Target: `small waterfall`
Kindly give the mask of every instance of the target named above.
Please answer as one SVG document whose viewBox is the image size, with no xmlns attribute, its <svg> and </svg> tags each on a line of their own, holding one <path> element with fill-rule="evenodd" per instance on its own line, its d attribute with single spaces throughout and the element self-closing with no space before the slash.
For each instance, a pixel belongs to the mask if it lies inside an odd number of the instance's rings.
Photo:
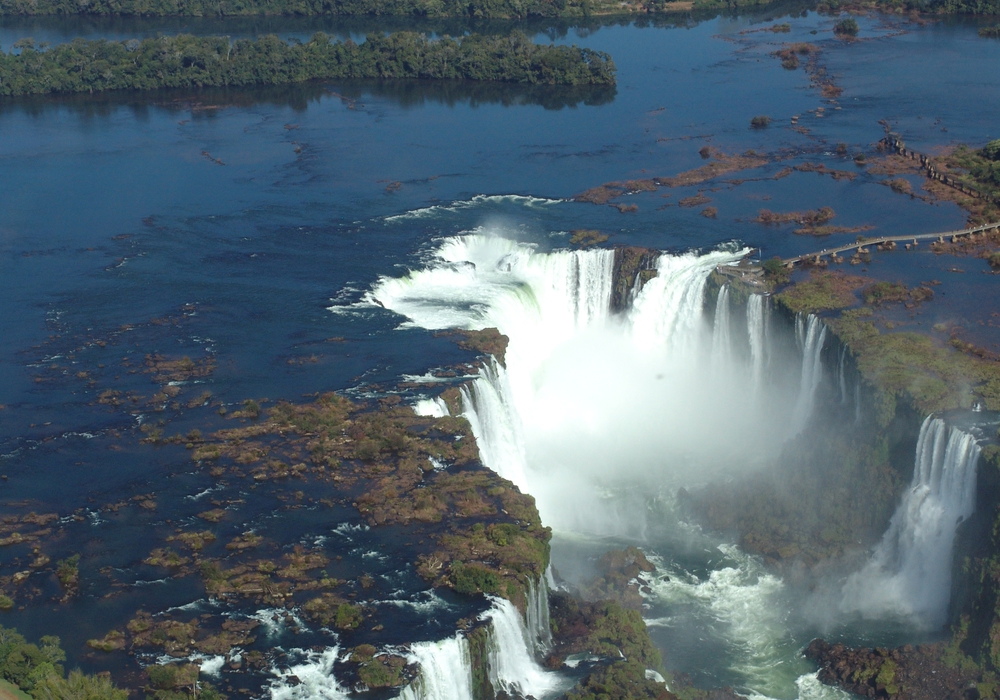
<svg viewBox="0 0 1000 700">
<path fill-rule="evenodd" d="M 803 320 L 802 314 L 796 314 L 796 338 L 802 352 L 802 367 L 799 393 L 791 420 L 792 435 L 798 434 L 807 424 L 811 416 L 814 406 L 815 393 L 822 379 L 822 365 L 821 354 L 825 342 L 827 327 L 816 315 L 809 314 L 807 320 Z"/>
<path fill-rule="evenodd" d="M 752 384 L 755 391 L 759 390 L 768 356 L 768 334 L 769 312 L 768 298 L 764 295 L 751 294 L 747 302 L 747 328 L 751 357 L 751 364 Z"/>
<path fill-rule="evenodd" d="M 439 397 L 427 398 L 418 400 L 413 406 L 413 410 L 417 415 L 422 416 L 439 418 L 451 415 L 449 409 L 445 401 Z"/>
<path fill-rule="evenodd" d="M 855 424 L 859 426 L 862 422 L 861 384 L 860 377 L 856 377 L 854 392 L 855 416 Z"/>
<path fill-rule="evenodd" d="M 915 616 L 932 628 L 944 624 L 950 595 L 953 545 L 958 525 L 972 515 L 975 506 L 976 472 L 980 449 L 972 435 L 958 428 L 947 426 L 943 420 L 928 415 L 921 428 L 916 451 L 913 480 L 870 561 L 862 570 L 849 577 L 843 589 L 842 610 L 875 617 L 893 614 Z"/>
<path fill-rule="evenodd" d="M 728 367 L 731 359 L 730 319 L 729 284 L 720 287 L 718 294 L 713 327 L 711 358 L 713 366 L 723 368 Z"/>
<path fill-rule="evenodd" d="M 493 598 L 494 606 L 480 619 L 492 621 L 487 647 L 487 657 L 489 678 L 496 692 L 502 691 L 514 696 L 531 696 L 539 698 L 559 688 L 561 679 L 556 674 L 543 670 L 530 651 L 534 644 L 528 637 L 528 632 L 516 607 L 505 599 Z"/>
<path fill-rule="evenodd" d="M 709 273 L 719 265 L 739 259 L 740 254 L 713 252 L 708 254 L 662 255 L 657 259 L 657 276 L 649 280 L 635 300 L 629 315 L 633 337 L 642 348 L 666 348 L 689 356 L 697 354 L 702 337 L 704 291 Z"/>
<path fill-rule="evenodd" d="M 552 642 L 548 596 L 549 588 L 547 576 L 541 576 L 538 581 L 529 580 L 526 618 L 526 622 L 529 638 L 538 651 L 544 652 L 551 648 Z"/>
<path fill-rule="evenodd" d="M 838 366 L 838 381 L 840 392 L 841 404 L 843 405 L 848 402 L 848 395 L 846 386 L 845 367 L 845 362 L 847 350 L 847 346 L 845 344 L 841 350 Z"/>
<path fill-rule="evenodd" d="M 483 464 L 522 489 L 527 489 L 526 472 L 526 453 L 523 441 L 523 430 L 519 424 L 520 414 L 512 404 L 510 388 L 505 368 L 493 359 L 490 364 L 480 369 L 479 378 L 470 384 L 464 385 L 461 390 L 464 413 L 476 438 Z"/>
<path fill-rule="evenodd" d="M 558 674 L 545 671 L 534 658 L 535 642 L 516 607 L 504 598 L 492 598 L 493 606 L 481 616 L 480 620 L 489 623 L 486 646 L 486 661 L 488 676 L 495 693 L 504 692 L 517 696 L 530 696 L 541 698 L 559 689 L 564 683 Z M 428 642 L 412 644 L 408 658 L 419 665 L 418 677 L 400 693 L 399 700 L 474 700 L 472 660 L 468 639 L 460 632 L 453 637 L 437 642 Z M 544 590 L 544 577 L 540 584 L 532 587 L 532 593 L 529 597 L 529 618 L 534 597 L 536 625 L 542 617 L 548 622 L 547 598 L 542 606 L 534 592 Z"/>
<path fill-rule="evenodd" d="M 473 700 L 472 665 L 468 642 L 463 635 L 459 634 L 453 637 L 437 642 L 428 642 L 413 644 L 410 649 L 409 660 L 419 664 L 419 673 L 417 678 L 404 689 L 399 696 L 399 700 Z"/>
</svg>

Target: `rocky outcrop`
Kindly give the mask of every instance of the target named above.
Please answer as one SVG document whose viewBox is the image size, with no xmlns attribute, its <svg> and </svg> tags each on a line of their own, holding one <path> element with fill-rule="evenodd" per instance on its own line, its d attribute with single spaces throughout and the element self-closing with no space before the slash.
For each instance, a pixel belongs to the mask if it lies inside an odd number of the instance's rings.
<svg viewBox="0 0 1000 700">
<path fill-rule="evenodd" d="M 656 263 L 661 251 L 632 246 L 615 248 L 615 254 L 612 284 L 611 310 L 615 313 L 620 313 L 628 308 L 630 299 L 637 284 L 642 285 L 657 275 Z"/>
<path fill-rule="evenodd" d="M 947 649 L 943 644 L 912 646 L 908 645 L 897 649 L 873 648 L 852 649 L 841 644 L 831 644 L 821 639 L 813 640 L 805 652 L 806 656 L 820 664 L 819 679 L 825 683 L 837 686 L 863 697 L 896 700 L 975 700 L 993 695 L 982 693 L 978 684 L 979 674 L 951 666 L 943 662 Z"/>
</svg>

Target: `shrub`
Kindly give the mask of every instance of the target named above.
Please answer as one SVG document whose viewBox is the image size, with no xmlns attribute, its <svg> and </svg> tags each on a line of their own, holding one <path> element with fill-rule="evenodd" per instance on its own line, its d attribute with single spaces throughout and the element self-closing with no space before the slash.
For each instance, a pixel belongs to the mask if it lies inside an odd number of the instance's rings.
<svg viewBox="0 0 1000 700">
<path fill-rule="evenodd" d="M 770 116 L 764 115 L 759 115 L 751 118 L 751 127 L 756 129 L 765 128 L 770 124 L 771 120 Z"/>
<path fill-rule="evenodd" d="M 988 142 L 982 150 L 983 156 L 993 161 L 1000 161 L 1000 139 L 999 139 Z M 1000 29 L 999 25 L 997 29 Z"/>
<path fill-rule="evenodd" d="M 346 603 L 341 603 L 337 609 L 335 619 L 335 624 L 338 629 L 355 629 L 361 624 L 363 617 L 360 607 Z"/>
<path fill-rule="evenodd" d="M 454 587 L 457 592 L 470 595 L 480 592 L 490 594 L 495 594 L 499 592 L 500 584 L 500 577 L 494 572 L 478 565 L 466 565 L 457 561 L 452 567 L 451 576 Z"/>
<path fill-rule="evenodd" d="M 856 36 L 859 31 L 859 24 L 852 18 L 849 18 L 842 20 L 835 25 L 833 30 L 836 35 L 841 36 Z"/>
</svg>

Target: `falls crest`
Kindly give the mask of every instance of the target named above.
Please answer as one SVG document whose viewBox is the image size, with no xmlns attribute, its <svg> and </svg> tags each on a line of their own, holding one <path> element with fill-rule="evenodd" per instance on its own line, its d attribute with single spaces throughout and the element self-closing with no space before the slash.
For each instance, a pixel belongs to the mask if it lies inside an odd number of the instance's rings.
<svg viewBox="0 0 1000 700">
<path fill-rule="evenodd" d="M 950 593 L 953 546 L 958 525 L 972 515 L 975 505 L 976 473 L 980 450 L 973 435 L 956 427 L 950 427 L 940 418 L 928 416 L 921 427 L 916 451 L 913 480 L 891 520 L 890 525 L 867 565 L 848 579 L 843 588 L 841 611 L 859 613 L 868 617 L 906 616 L 915 618 L 929 627 L 938 627 L 945 622 Z"/>
</svg>

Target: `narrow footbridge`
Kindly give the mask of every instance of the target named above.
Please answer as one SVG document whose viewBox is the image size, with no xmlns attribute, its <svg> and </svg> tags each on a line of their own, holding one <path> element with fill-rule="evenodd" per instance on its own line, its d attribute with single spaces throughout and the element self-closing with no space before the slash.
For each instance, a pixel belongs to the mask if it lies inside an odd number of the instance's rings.
<svg viewBox="0 0 1000 700">
<path fill-rule="evenodd" d="M 828 256 L 834 258 L 844 252 L 855 251 L 858 255 L 869 252 L 869 246 L 886 246 L 891 244 L 891 248 L 895 248 L 895 244 L 902 243 L 909 249 L 918 245 L 919 241 L 932 239 L 941 242 L 951 241 L 955 242 L 964 237 L 974 238 L 979 235 L 994 230 L 1000 230 L 1000 221 L 975 227 L 956 231 L 936 233 L 865 238 L 854 243 L 838 247 L 826 249 L 789 258 L 783 260 L 785 266 L 790 268 L 801 263 L 820 264 L 823 258 Z"/>
</svg>

